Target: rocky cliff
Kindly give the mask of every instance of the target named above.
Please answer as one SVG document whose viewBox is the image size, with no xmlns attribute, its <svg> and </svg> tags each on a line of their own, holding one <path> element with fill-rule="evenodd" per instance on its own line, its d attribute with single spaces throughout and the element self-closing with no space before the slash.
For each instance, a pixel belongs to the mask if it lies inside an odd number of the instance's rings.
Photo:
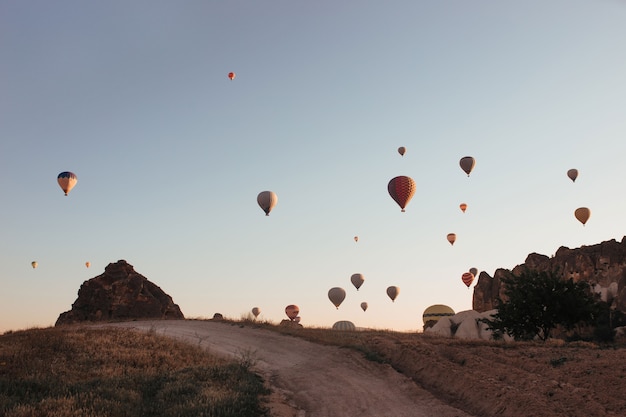
<svg viewBox="0 0 626 417">
<path fill-rule="evenodd" d="M 513 270 L 503 269 L 497 269 L 492 277 L 484 271 L 479 274 L 478 281 L 474 289 L 473 300 L 473 311 L 484 312 L 497 308 L 496 298 L 500 296 L 504 299 L 501 279 L 512 274 L 516 275 L 526 268 L 539 271 L 557 271 L 565 279 L 572 278 L 575 282 L 586 281 L 597 294 L 614 308 L 626 313 L 626 238 L 625 236 L 620 243 L 615 240 L 606 241 L 599 244 L 572 249 L 565 247 L 559 248 L 553 257 L 534 253 L 528 255 L 524 264 L 516 266 Z"/>
<path fill-rule="evenodd" d="M 57 320 L 56 325 L 68 324 L 87 321 L 95 322 L 101 321 L 137 319 L 185 319 L 178 305 L 174 304 L 173 299 L 159 287 L 140 274 L 134 271 L 134 267 L 123 260 L 114 263 L 110 263 L 103 274 L 84 282 L 78 292 L 78 297 L 72 305 L 72 309 L 61 314 Z"/>
</svg>

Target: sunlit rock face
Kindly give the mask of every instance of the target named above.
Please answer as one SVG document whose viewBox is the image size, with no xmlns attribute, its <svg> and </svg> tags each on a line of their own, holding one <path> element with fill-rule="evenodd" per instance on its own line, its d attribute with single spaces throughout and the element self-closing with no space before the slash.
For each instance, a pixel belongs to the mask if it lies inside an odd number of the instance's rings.
<svg viewBox="0 0 626 417">
<path fill-rule="evenodd" d="M 185 319 L 178 305 L 174 304 L 173 299 L 159 287 L 134 270 L 133 266 L 122 259 L 115 263 L 110 263 L 103 274 L 84 282 L 78 292 L 78 297 L 72 305 L 72 309 L 61 314 L 57 320 L 56 325 L 69 324 L 83 322 L 113 321 L 135 319 Z"/>
<path fill-rule="evenodd" d="M 503 287 L 501 279 L 512 274 L 518 275 L 526 268 L 538 271 L 556 271 L 565 279 L 572 278 L 575 282 L 584 281 L 588 282 L 594 292 L 598 293 L 602 300 L 610 304 L 612 308 L 626 313 L 626 236 L 619 243 L 615 240 L 606 241 L 599 244 L 572 249 L 562 247 L 551 257 L 535 253 L 528 255 L 525 263 L 517 266 L 513 270 L 497 269 L 492 277 L 484 271 L 480 273 L 473 294 L 473 310 L 483 312 L 497 308 L 496 298 L 501 297 L 504 301 Z"/>
</svg>

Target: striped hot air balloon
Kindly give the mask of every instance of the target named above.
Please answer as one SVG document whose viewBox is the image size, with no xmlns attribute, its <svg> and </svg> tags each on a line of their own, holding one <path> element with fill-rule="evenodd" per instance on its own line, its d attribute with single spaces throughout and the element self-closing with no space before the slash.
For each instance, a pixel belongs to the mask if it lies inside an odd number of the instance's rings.
<svg viewBox="0 0 626 417">
<path fill-rule="evenodd" d="M 332 330 L 345 331 L 355 331 L 356 329 L 355 324 L 350 321 L 338 321 L 333 324 L 332 329 Z"/>
<path fill-rule="evenodd" d="M 393 200 L 400 206 L 402 212 L 405 212 L 405 208 L 410 201 L 414 195 L 416 191 L 416 185 L 415 181 L 411 178 L 407 176 L 397 176 L 390 180 L 388 184 L 388 191 Z"/>
<path fill-rule="evenodd" d="M 462 274 L 461 279 L 464 284 L 469 288 L 473 281 L 475 277 L 471 272 L 466 272 Z"/>
</svg>

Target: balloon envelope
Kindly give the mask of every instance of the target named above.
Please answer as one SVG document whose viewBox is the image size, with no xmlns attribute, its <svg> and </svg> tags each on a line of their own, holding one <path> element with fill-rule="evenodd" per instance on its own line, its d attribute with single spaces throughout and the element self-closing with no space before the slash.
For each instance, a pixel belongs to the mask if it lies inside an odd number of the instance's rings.
<svg viewBox="0 0 626 417">
<path fill-rule="evenodd" d="M 278 199 L 276 193 L 269 191 L 263 191 L 257 195 L 257 202 L 259 206 L 260 206 L 267 216 L 269 216 L 269 214 L 276 204 Z"/>
<path fill-rule="evenodd" d="M 467 204 L 465 203 L 461 203 L 460 206 L 459 206 L 463 213 L 465 212 L 467 208 Z"/>
<path fill-rule="evenodd" d="M 368 307 L 368 303 L 366 302 L 362 302 L 360 305 L 362 309 L 365 312 L 366 311 Z"/>
<path fill-rule="evenodd" d="M 38 264 L 36 261 L 35 261 L 31 262 L 32 269 L 33 268 L 37 268 Z"/>
<path fill-rule="evenodd" d="M 333 324 L 332 329 L 332 330 L 347 331 L 355 331 L 356 329 L 355 325 L 352 322 L 348 321 L 338 321 Z"/>
<path fill-rule="evenodd" d="M 229 72 L 228 74 L 228 78 L 232 81 L 236 76 L 237 75 L 233 72 Z"/>
<path fill-rule="evenodd" d="M 358 290 L 364 282 L 364 277 L 362 274 L 358 273 L 351 275 L 351 281 L 352 283 L 355 287 Z"/>
<path fill-rule="evenodd" d="M 90 262 L 86 262 L 85 265 L 88 269 L 91 265 L 91 263 Z"/>
<path fill-rule="evenodd" d="M 407 149 L 403 146 L 398 148 L 398 152 L 402 157 L 405 154 L 406 150 Z"/>
<path fill-rule="evenodd" d="M 456 313 L 454 311 L 451 307 L 444 305 L 440 304 L 436 304 L 428 307 L 424 310 L 423 315 L 423 323 L 425 324 L 430 321 L 437 321 L 442 318 L 452 316 Z"/>
<path fill-rule="evenodd" d="M 584 226 L 590 217 L 591 213 L 591 212 L 589 208 L 585 207 L 581 207 L 576 209 L 574 213 L 577 220 L 579 220 Z"/>
<path fill-rule="evenodd" d="M 467 272 L 463 273 L 461 278 L 464 284 L 469 288 L 472 283 L 474 279 L 474 274 L 473 274 L 470 272 Z"/>
<path fill-rule="evenodd" d="M 456 234 L 452 233 L 449 233 L 447 236 L 448 243 L 449 242 L 452 246 L 455 243 L 456 239 Z"/>
<path fill-rule="evenodd" d="M 77 177 L 74 173 L 67 171 L 60 173 L 57 178 L 57 182 L 64 192 L 67 197 L 68 194 L 77 183 Z"/>
<path fill-rule="evenodd" d="M 344 289 L 339 287 L 332 287 L 328 292 L 328 297 L 330 300 L 335 306 L 338 310 L 338 308 L 344 300 L 346 296 L 346 293 Z"/>
<path fill-rule="evenodd" d="M 397 297 L 400 291 L 399 287 L 395 286 L 389 286 L 386 291 L 387 294 L 392 301 L 393 303 Z"/>
<path fill-rule="evenodd" d="M 358 236 L 355 236 L 354 239 L 355 242 L 358 242 L 359 238 Z"/>
<path fill-rule="evenodd" d="M 571 169 L 567 171 L 567 175 L 574 183 L 577 178 L 578 174 L 578 170 L 576 169 Z"/>
<path fill-rule="evenodd" d="M 462 170 L 466 173 L 468 177 L 472 171 L 475 165 L 475 160 L 474 158 L 470 156 L 466 156 L 466 157 L 461 158 L 459 163 Z"/>
<path fill-rule="evenodd" d="M 251 311 L 255 318 L 259 315 L 261 310 L 260 309 L 259 307 L 253 307 Z"/>
<path fill-rule="evenodd" d="M 415 181 L 411 178 L 407 176 L 397 176 L 390 180 L 388 184 L 388 191 L 393 200 L 401 207 L 401 211 L 404 212 L 406 206 L 410 201 L 414 195 L 416 190 L 416 185 Z"/>
<path fill-rule="evenodd" d="M 479 275 L 478 274 L 478 272 L 477 268 L 473 267 L 469 269 L 469 272 L 473 274 L 475 276 Z"/>
<path fill-rule="evenodd" d="M 299 307 L 296 305 L 289 305 L 285 308 L 285 312 L 287 316 L 288 316 L 290 320 L 293 320 L 298 316 L 299 312 Z"/>
</svg>

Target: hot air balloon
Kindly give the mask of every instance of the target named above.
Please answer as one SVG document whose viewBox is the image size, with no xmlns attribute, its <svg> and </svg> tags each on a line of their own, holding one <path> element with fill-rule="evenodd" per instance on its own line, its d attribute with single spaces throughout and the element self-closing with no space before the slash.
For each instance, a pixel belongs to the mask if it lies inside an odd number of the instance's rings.
<svg viewBox="0 0 626 417">
<path fill-rule="evenodd" d="M 346 296 L 346 293 L 344 289 L 339 287 L 332 287 L 328 292 L 328 297 L 330 300 L 335 306 L 338 310 L 338 308 L 344 300 Z"/>
<path fill-rule="evenodd" d="M 358 236 L 354 236 L 354 241 L 357 242 L 358 242 L 359 238 Z"/>
<path fill-rule="evenodd" d="M 577 178 L 578 174 L 578 170 L 576 169 L 570 169 L 567 171 L 567 175 L 574 183 Z"/>
<path fill-rule="evenodd" d="M 389 286 L 386 291 L 387 294 L 392 301 L 393 302 L 394 302 L 400 291 L 399 287 L 395 286 Z"/>
<path fill-rule="evenodd" d="M 448 243 L 449 242 L 453 246 L 456 240 L 456 234 L 454 233 L 449 233 L 447 236 Z"/>
<path fill-rule="evenodd" d="M 471 172 L 473 169 L 475 165 L 475 160 L 474 158 L 470 156 L 466 156 L 466 157 L 461 158 L 459 163 L 461 168 L 467 175 L 469 177 Z"/>
<path fill-rule="evenodd" d="M 269 191 L 263 191 L 257 195 L 257 202 L 266 214 L 267 217 L 269 214 L 276 204 L 278 199 L 276 193 Z"/>
<path fill-rule="evenodd" d="M 429 322 L 436 322 L 440 319 L 444 317 L 450 317 L 455 314 L 454 310 L 450 307 L 445 305 L 440 304 L 436 304 L 428 307 L 424 310 L 423 315 L 423 322 L 425 326 Z"/>
<path fill-rule="evenodd" d="M 355 331 L 356 329 L 355 325 L 352 322 L 348 321 L 338 321 L 333 324 L 332 329 L 332 330 L 345 331 Z"/>
<path fill-rule="evenodd" d="M 285 308 L 285 312 L 289 319 L 293 321 L 298 315 L 299 313 L 299 307 L 296 305 L 289 305 Z"/>
<path fill-rule="evenodd" d="M 460 207 L 460 208 L 463 213 L 465 212 L 467 208 L 467 204 L 465 203 L 461 203 L 459 207 Z"/>
<path fill-rule="evenodd" d="M 66 197 L 77 182 L 77 177 L 74 173 L 67 171 L 60 173 L 57 178 L 57 182 L 64 192 Z"/>
<path fill-rule="evenodd" d="M 257 318 L 260 313 L 260 311 L 261 311 L 259 307 L 253 307 L 251 311 L 255 318 Z"/>
<path fill-rule="evenodd" d="M 360 305 L 362 309 L 365 312 L 366 311 L 368 307 L 368 303 L 366 302 L 362 302 Z"/>
<path fill-rule="evenodd" d="M 473 274 L 475 276 L 479 275 L 478 274 L 478 269 L 474 267 L 473 267 L 469 269 L 469 272 Z"/>
<path fill-rule="evenodd" d="M 301 317 L 300 316 L 296 316 L 293 321 L 296 323 L 300 323 L 301 319 Z"/>
<path fill-rule="evenodd" d="M 228 74 L 228 78 L 232 81 L 236 76 L 237 75 L 233 72 L 229 72 Z"/>
<path fill-rule="evenodd" d="M 591 213 L 591 212 L 589 208 L 585 207 L 581 207 L 576 209 L 574 213 L 577 220 L 578 219 L 584 226 L 590 217 Z"/>
<path fill-rule="evenodd" d="M 403 146 L 398 148 L 398 152 L 402 157 L 405 154 L 406 150 L 407 149 Z"/>
<path fill-rule="evenodd" d="M 363 275 L 359 273 L 356 273 L 351 276 L 351 281 L 352 283 L 356 288 L 358 291 L 360 287 L 364 282 L 364 277 Z"/>
<path fill-rule="evenodd" d="M 32 261 L 31 264 L 31 265 L 33 269 L 37 268 L 38 264 L 36 261 Z"/>
<path fill-rule="evenodd" d="M 91 264 L 89 261 L 85 263 L 85 265 L 88 269 L 91 265 Z"/>
<path fill-rule="evenodd" d="M 411 178 L 407 176 L 398 176 L 389 181 L 388 186 L 388 191 L 390 195 L 397 204 L 401 207 L 401 211 L 405 213 L 405 208 L 414 195 L 416 190 L 416 185 L 415 181 Z"/>
<path fill-rule="evenodd" d="M 467 272 L 463 273 L 461 278 L 464 284 L 469 288 L 472 283 L 474 279 L 474 274 L 473 274 L 470 272 Z"/>
</svg>

